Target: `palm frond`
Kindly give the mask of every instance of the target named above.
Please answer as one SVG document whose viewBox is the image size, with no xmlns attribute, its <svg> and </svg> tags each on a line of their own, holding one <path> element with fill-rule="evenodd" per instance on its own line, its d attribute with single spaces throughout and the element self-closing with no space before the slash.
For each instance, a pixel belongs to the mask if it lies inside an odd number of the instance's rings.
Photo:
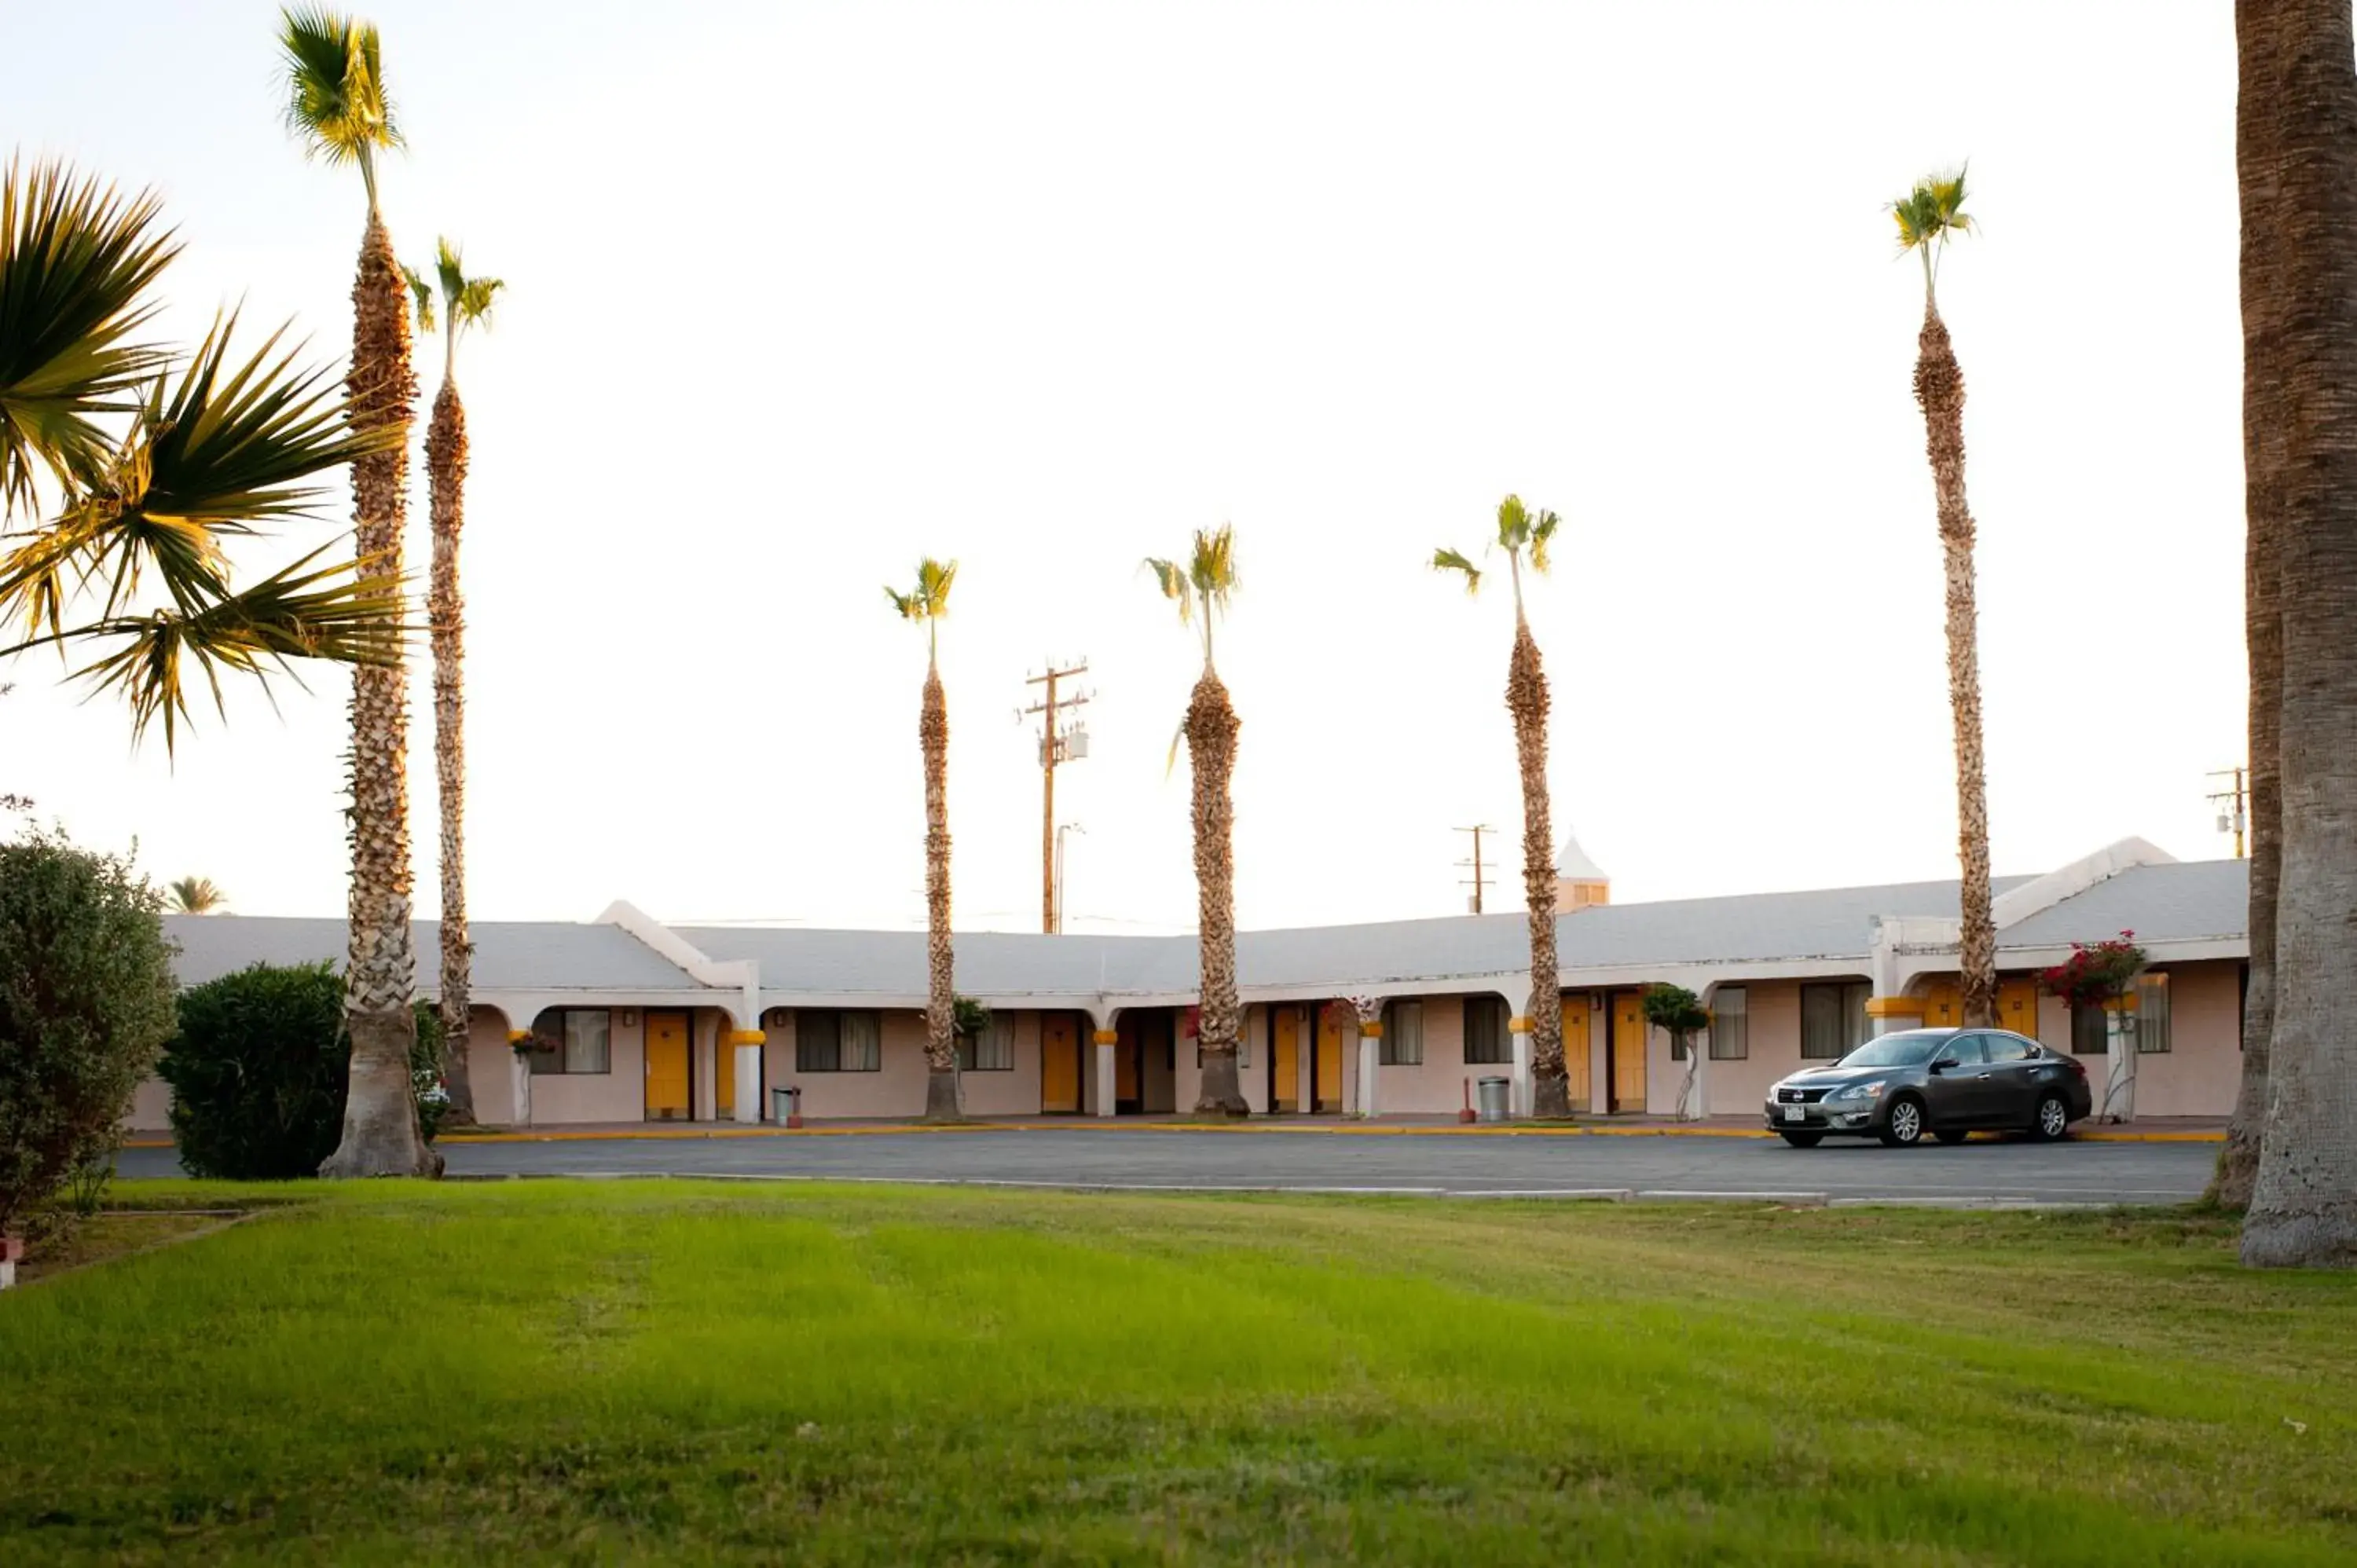
<svg viewBox="0 0 2357 1568">
<path fill-rule="evenodd" d="M 205 914 L 227 904 L 226 895 L 208 877 L 189 876 L 174 880 L 167 886 L 171 907 L 178 913 Z"/>
<path fill-rule="evenodd" d="M 436 313 L 434 302 L 434 286 L 419 269 L 404 263 L 400 269 L 414 300 L 415 323 L 419 330 L 431 332 L 436 327 Z"/>
<path fill-rule="evenodd" d="M 920 619 L 922 613 L 918 596 L 913 594 L 905 595 L 886 585 L 883 590 L 896 611 L 903 619 L 913 621 Z"/>
<path fill-rule="evenodd" d="M 1927 246 L 1944 244 L 1952 234 L 1975 232 L 1975 222 L 1963 209 L 1966 198 L 1965 171 L 1961 167 L 1955 172 L 1927 177 L 1918 181 L 1907 196 L 1892 203 L 1890 209 L 1897 225 L 1901 252 Z"/>
<path fill-rule="evenodd" d="M 160 716 L 168 755 L 175 748 L 179 722 L 190 716 L 190 683 L 200 673 L 218 714 L 224 709 L 221 671 L 255 676 L 266 689 L 272 669 L 292 675 L 296 659 L 319 659 L 346 663 L 384 665 L 396 662 L 411 628 L 405 620 L 406 602 L 400 581 L 366 562 L 335 562 L 317 566 L 325 546 L 253 586 L 144 614 L 113 616 L 0 650 L 0 657 L 53 642 L 120 640 L 122 645 L 75 671 L 93 682 L 93 693 L 119 691 L 132 712 L 135 742 Z"/>
<path fill-rule="evenodd" d="M 1232 526 L 1224 524 L 1215 531 L 1196 531 L 1193 537 L 1189 575 L 1199 594 L 1212 605 L 1224 607 L 1239 584 L 1235 567 Z"/>
<path fill-rule="evenodd" d="M 1536 515 L 1530 526 L 1529 558 L 1534 568 L 1543 575 L 1550 570 L 1549 546 L 1559 526 L 1559 518 L 1554 511 L 1542 509 Z"/>
<path fill-rule="evenodd" d="M 35 507 L 35 472 L 45 468 L 65 490 L 80 487 L 105 466 L 115 443 L 91 421 L 135 406 L 126 396 L 170 360 L 167 349 L 128 341 L 160 308 L 146 294 L 180 249 L 170 230 L 158 228 L 160 203 L 151 192 L 127 198 L 94 177 L 79 178 L 63 164 L 42 163 L 27 170 L 13 159 L 0 186 L 0 517 Z"/>
<path fill-rule="evenodd" d="M 1482 573 L 1466 555 L 1451 548 L 1445 547 L 1437 550 L 1429 564 L 1434 570 L 1459 572 L 1463 575 L 1469 595 L 1478 594 Z"/>
<path fill-rule="evenodd" d="M 1175 732 L 1166 757 L 1166 780 L 1175 774 L 1175 768 L 1180 747 L 1185 738 L 1186 725 L 1183 716 Z"/>
<path fill-rule="evenodd" d="M 502 280 L 494 278 L 473 278 L 466 280 L 454 308 L 462 325 L 490 327 L 493 298 L 505 285 Z"/>
<path fill-rule="evenodd" d="M 371 210 L 376 203 L 373 162 L 374 151 L 400 146 L 401 137 L 382 73 L 380 36 L 375 26 L 317 5 L 283 9 L 279 39 L 287 100 L 284 117 L 289 130 L 304 145 L 307 155 L 334 165 L 358 162 L 367 181 Z"/>
<path fill-rule="evenodd" d="M 228 358 L 234 317 L 216 323 L 174 387 L 160 378 L 153 384 L 129 435 L 91 486 L 54 521 L 0 560 L 0 619 L 21 614 L 34 631 L 59 632 L 66 598 L 96 580 L 107 579 L 103 618 L 124 615 L 147 570 L 153 570 L 174 605 L 187 614 L 228 594 L 219 542 L 222 536 L 253 533 L 260 523 L 308 517 L 328 487 L 314 483 L 359 456 L 400 446 L 399 428 L 363 431 L 350 427 L 330 369 L 297 369 L 292 351 L 279 352 L 285 327 L 273 333 L 253 358 L 232 367 Z"/>
<path fill-rule="evenodd" d="M 924 614 L 929 618 L 940 618 L 948 613 L 949 598 L 958 570 L 957 561 L 943 563 L 929 557 L 922 560 L 919 568 L 918 591 L 924 600 Z"/>
<path fill-rule="evenodd" d="M 1510 553 L 1520 552 L 1527 542 L 1531 521 L 1527 509 L 1517 495 L 1510 494 L 1501 501 L 1497 510 L 1497 544 Z"/>
<path fill-rule="evenodd" d="M 1191 624 L 1193 613 L 1192 596 L 1189 574 L 1173 561 L 1158 558 L 1146 558 L 1143 567 L 1154 575 L 1163 594 L 1176 603 L 1181 624 Z"/>
</svg>

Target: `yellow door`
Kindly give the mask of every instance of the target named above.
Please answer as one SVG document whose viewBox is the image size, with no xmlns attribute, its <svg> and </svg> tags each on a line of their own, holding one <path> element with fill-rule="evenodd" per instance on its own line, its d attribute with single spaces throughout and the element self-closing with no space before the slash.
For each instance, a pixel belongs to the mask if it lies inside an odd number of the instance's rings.
<svg viewBox="0 0 2357 1568">
<path fill-rule="evenodd" d="M 1064 1014 L 1043 1016 L 1041 1035 L 1041 1109 L 1043 1112 L 1077 1112 L 1080 1109 L 1080 1064 L 1078 1033 L 1071 1015 Z"/>
<path fill-rule="evenodd" d="M 1962 1025 L 1961 991 L 1956 983 L 1943 981 L 1934 983 L 1926 988 L 1924 994 L 1925 1013 L 1921 1023 L 1928 1027 L 1954 1027 Z"/>
<path fill-rule="evenodd" d="M 1314 1067 L 1312 1107 L 1315 1112 L 1336 1112 L 1341 1110 L 1343 1067 L 1343 1038 L 1340 1022 L 1332 1018 L 1321 1018 Z"/>
<path fill-rule="evenodd" d="M 1642 1112 L 1646 1105 L 1646 1022 L 1643 1016 L 1641 993 L 1631 992 L 1615 993 L 1611 1047 L 1609 1109 L 1614 1112 Z"/>
<path fill-rule="evenodd" d="M 1298 1111 L 1298 1037 L 1300 1019 L 1297 1008 L 1284 1007 L 1274 1010 L 1272 1026 L 1274 1045 L 1272 1052 L 1274 1080 L 1271 1109 L 1280 1112 Z"/>
<path fill-rule="evenodd" d="M 726 1042 L 727 1030 L 716 1031 L 714 1061 L 715 1065 L 716 1118 L 723 1120 L 732 1119 L 735 1102 L 734 1099 L 737 1047 Z"/>
<path fill-rule="evenodd" d="M 1562 1037 L 1568 1080 L 1567 1088 L 1572 1110 L 1584 1113 L 1590 1110 L 1589 1005 L 1586 997 L 1566 997 L 1562 1004 Z"/>
<path fill-rule="evenodd" d="M 1996 1012 L 1996 1026 L 2034 1039 L 2038 1038 L 2038 1002 L 2036 983 L 2031 980 L 2007 980 L 1999 985 Z"/>
<path fill-rule="evenodd" d="M 649 1013 L 645 1015 L 645 1118 L 651 1120 L 687 1119 L 691 1113 L 689 1092 L 690 1020 L 684 1013 Z"/>
<path fill-rule="evenodd" d="M 1139 1101 L 1139 1037 L 1134 1018 L 1125 1017 L 1118 1026 L 1118 1041 L 1115 1047 L 1116 1073 L 1115 1101 L 1117 1109 L 1122 1101 L 1135 1104 Z"/>
</svg>

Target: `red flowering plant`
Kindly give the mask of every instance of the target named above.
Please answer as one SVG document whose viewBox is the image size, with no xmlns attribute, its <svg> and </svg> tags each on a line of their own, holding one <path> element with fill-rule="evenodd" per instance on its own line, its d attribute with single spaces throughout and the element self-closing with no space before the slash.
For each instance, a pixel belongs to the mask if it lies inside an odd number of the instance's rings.
<svg viewBox="0 0 2357 1568">
<path fill-rule="evenodd" d="M 2071 957 L 2062 963 L 2042 971 L 2038 980 L 2044 993 L 2064 999 L 2073 1006 L 2099 1005 L 2123 996 L 2147 962 L 2146 951 L 2133 942 L 2134 931 L 2123 929 L 2117 938 L 2091 945 L 2072 942 Z"/>
</svg>

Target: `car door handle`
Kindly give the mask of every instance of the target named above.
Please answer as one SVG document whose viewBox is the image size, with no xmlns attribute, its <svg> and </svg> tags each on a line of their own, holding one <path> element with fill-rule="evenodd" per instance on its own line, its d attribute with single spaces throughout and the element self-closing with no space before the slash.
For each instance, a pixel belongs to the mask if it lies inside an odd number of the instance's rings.
<svg viewBox="0 0 2357 1568">
<path fill-rule="evenodd" d="M 1990 1079 L 1993 1075 L 1987 1072 L 1984 1072 L 1975 1076 L 1979 1080 L 1986 1081 Z"/>
</svg>

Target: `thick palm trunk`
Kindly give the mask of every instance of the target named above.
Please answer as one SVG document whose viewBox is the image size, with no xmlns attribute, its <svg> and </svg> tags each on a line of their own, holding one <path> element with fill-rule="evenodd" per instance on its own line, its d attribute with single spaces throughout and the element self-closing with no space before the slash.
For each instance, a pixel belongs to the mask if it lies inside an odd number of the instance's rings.
<svg viewBox="0 0 2357 1568">
<path fill-rule="evenodd" d="M 1208 667 L 1193 691 L 1185 722 L 1191 771 L 1195 867 L 1199 884 L 1200 984 L 1198 1039 L 1202 1065 L 1197 1114 L 1241 1117 L 1250 1114 L 1237 1075 L 1237 1052 L 1241 1018 L 1235 962 L 1235 931 L 1233 913 L 1232 778 L 1240 724 L 1222 682 Z"/>
<path fill-rule="evenodd" d="M 2242 52 L 2236 127 L 2241 220 L 2240 289 L 2244 340 L 2244 435 L 2246 474 L 2246 618 L 2250 853 L 2247 926 L 2249 954 L 2242 1026 L 2243 1053 L 2237 1099 L 2208 1197 L 2226 1208 L 2247 1209 L 2255 1182 L 2265 1124 L 2274 1001 L 2276 897 L 2281 856 L 2278 750 L 2283 666 L 2280 585 L 2276 537 L 2287 424 L 2274 351 L 2280 323 L 2272 315 L 2284 287 L 2275 166 L 2279 156 L 2279 61 L 2253 58 L 2256 39 L 2245 37 Z"/>
<path fill-rule="evenodd" d="M 944 692 L 936 669 L 929 668 L 922 695 L 920 733 L 924 761 L 927 822 L 926 850 L 929 952 L 929 984 L 926 1053 L 928 1067 L 926 1121 L 951 1122 L 962 1119 L 961 1089 L 956 1052 L 953 951 L 951 927 L 951 849 L 946 811 L 946 770 L 948 726 Z"/>
<path fill-rule="evenodd" d="M 468 457 L 467 417 L 455 381 L 447 375 L 433 407 L 425 447 L 429 472 L 432 548 L 429 607 L 434 672 L 436 780 L 440 823 L 440 1012 L 443 1026 L 443 1071 L 450 1100 L 447 1121 L 464 1126 L 476 1121 L 468 1069 L 471 947 L 467 920 L 464 843 L 463 612 L 457 562 Z"/>
<path fill-rule="evenodd" d="M 2349 0 L 2244 0 L 2237 13 L 2242 94 L 2278 114 L 2258 160 L 2239 162 L 2246 199 L 2255 185 L 2271 199 L 2280 263 L 2268 280 L 2260 323 L 2271 338 L 2261 362 L 2286 414 L 2272 523 L 2281 593 L 2280 824 L 2266 1114 L 2260 1162 L 2243 1235 L 2243 1261 L 2257 1266 L 2357 1266 L 2357 1020 L 2348 1003 L 2357 986 L 2357 943 L 2351 940 L 2352 910 L 2357 910 L 2357 50 Z"/>
<path fill-rule="evenodd" d="M 1557 966 L 1555 858 L 1547 773 L 1547 729 L 1550 698 L 1539 650 L 1518 613 L 1506 697 L 1515 733 L 1523 797 L 1525 897 L 1531 951 L 1531 992 L 1527 1004 L 1534 1116 L 1563 1119 L 1570 1115 L 1567 1073 L 1561 1034 L 1561 1002 Z"/>
<path fill-rule="evenodd" d="M 1928 299 L 1915 375 L 1915 392 L 1925 417 L 1945 581 L 1945 615 L 1959 819 L 1962 1022 L 1967 1027 L 1986 1027 L 1994 1022 L 1996 964 L 1977 642 L 1974 557 L 1975 525 L 1966 502 L 1963 424 L 1964 387 L 1945 326 Z"/>
<path fill-rule="evenodd" d="M 350 835 L 352 850 L 346 1002 L 352 1056 L 341 1140 L 320 1171 L 329 1177 L 437 1175 L 443 1162 L 424 1144 L 415 1112 L 409 1057 L 414 1042 L 414 962 L 410 927 L 412 885 L 406 795 L 405 664 L 360 665 L 352 670 Z M 400 575 L 408 431 L 415 389 L 411 362 L 405 285 L 383 224 L 371 211 L 353 289 L 354 338 L 348 388 L 353 423 L 364 428 L 399 428 L 403 445 L 353 463 L 356 547 L 371 570 Z"/>
</svg>

